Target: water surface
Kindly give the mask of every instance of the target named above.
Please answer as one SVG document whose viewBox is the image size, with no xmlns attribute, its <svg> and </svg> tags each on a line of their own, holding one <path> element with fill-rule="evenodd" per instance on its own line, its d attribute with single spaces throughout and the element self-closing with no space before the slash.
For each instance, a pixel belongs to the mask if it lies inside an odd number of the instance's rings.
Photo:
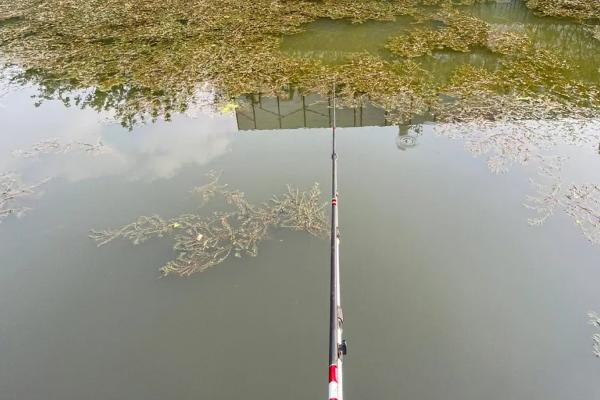
<svg viewBox="0 0 600 400">
<path fill-rule="evenodd" d="M 168 217 L 187 212 L 206 213 L 189 189 L 204 183 L 209 170 L 223 171 L 222 181 L 245 192 L 254 203 L 266 200 L 289 184 L 306 188 L 319 181 L 326 201 L 330 175 L 330 120 L 326 100 L 312 95 L 281 99 L 251 96 L 235 111 L 219 114 L 197 109 L 173 116 L 173 120 L 123 129 L 110 114 L 65 107 L 56 100 L 35 108 L 30 97 L 34 88 L 13 88 L 0 99 L 0 171 L 18 172 L 28 184 L 52 178 L 25 202 L 30 209 L 22 218 L 7 217 L 0 225 L 0 398 L 5 399 L 248 399 L 317 399 L 326 396 L 329 242 L 298 232 L 274 231 L 255 257 L 233 258 L 210 270 L 187 279 L 160 277 L 158 269 L 175 256 L 169 238 L 151 240 L 137 247 L 120 240 L 99 248 L 88 238 L 89 230 L 121 226 L 143 215 L 159 214 Z M 535 191 L 529 179 L 539 179 L 539 163 L 511 164 L 505 174 L 491 174 L 488 162 L 495 150 L 476 156 L 473 148 L 485 128 L 475 128 L 466 136 L 433 122 L 410 126 L 390 126 L 383 111 L 367 106 L 340 111 L 339 156 L 342 293 L 349 352 L 345 366 L 346 398 L 481 400 L 531 399 L 552 400 L 600 398 L 600 362 L 592 356 L 592 327 L 587 324 L 586 312 L 600 309 L 600 247 L 586 240 L 575 220 L 560 209 L 540 227 L 526 223 L 533 213 L 522 205 Z M 405 19 L 395 23 L 368 23 L 357 26 L 338 21 L 317 21 L 302 35 L 284 40 L 287 50 L 336 60 L 336 52 L 383 51 L 384 38 L 404 29 Z M 591 78 L 598 65 L 592 41 L 571 22 L 533 17 L 521 7 L 473 8 L 480 17 L 495 23 L 538 25 L 544 42 L 560 44 Z M 597 141 L 570 142 L 557 133 L 555 146 L 530 146 L 548 156 L 566 156 L 560 175 L 565 184 L 598 183 L 599 158 Z M 49 137 L 69 142 L 103 143 L 109 152 L 95 155 L 72 152 L 23 159 L 12 154 Z M 482 51 L 469 54 L 434 53 L 425 63 L 443 80 L 446 68 L 479 61 L 493 69 L 493 55 Z M 492 126 L 490 135 L 506 131 Z"/>
</svg>

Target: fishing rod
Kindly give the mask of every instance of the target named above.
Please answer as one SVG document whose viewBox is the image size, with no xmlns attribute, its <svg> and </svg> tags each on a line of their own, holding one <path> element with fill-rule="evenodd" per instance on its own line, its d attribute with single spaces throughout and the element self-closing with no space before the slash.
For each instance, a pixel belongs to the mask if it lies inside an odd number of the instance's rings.
<svg viewBox="0 0 600 400">
<path fill-rule="evenodd" d="M 333 110 L 332 127 L 332 189 L 331 212 L 331 258 L 330 297 L 329 351 L 329 372 L 328 376 L 329 388 L 329 400 L 343 400 L 343 358 L 347 351 L 346 341 L 342 339 L 343 327 L 343 315 L 341 306 L 340 291 L 339 264 L 339 247 L 340 235 L 338 223 L 338 206 L 337 173 L 336 132 L 336 87 L 334 82 L 332 94 L 332 106 Z"/>
</svg>

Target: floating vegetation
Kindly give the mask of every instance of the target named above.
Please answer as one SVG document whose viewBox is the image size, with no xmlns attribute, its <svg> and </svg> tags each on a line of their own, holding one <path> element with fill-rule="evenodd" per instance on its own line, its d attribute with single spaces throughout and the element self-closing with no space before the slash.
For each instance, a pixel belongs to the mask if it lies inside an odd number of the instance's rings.
<svg viewBox="0 0 600 400">
<path fill-rule="evenodd" d="M 531 51 L 533 43 L 529 36 L 523 32 L 508 31 L 500 28 L 497 26 L 493 26 L 488 32 L 487 36 L 486 47 L 492 51 L 492 52 L 504 55 L 515 54 L 520 54 Z"/>
<path fill-rule="evenodd" d="M 0 175 L 0 223 L 7 217 L 11 215 L 21 216 L 29 209 L 21 204 L 23 199 L 35 195 L 35 194 L 40 186 L 48 181 L 44 181 L 34 185 L 28 185 L 24 184 L 18 175 L 5 173 Z"/>
<path fill-rule="evenodd" d="M 77 141 L 71 141 L 66 143 L 62 143 L 57 139 L 46 139 L 34 144 L 29 149 L 21 149 L 13 151 L 13 155 L 17 157 L 28 158 L 33 158 L 45 155 L 58 154 L 64 154 L 72 152 L 82 152 L 91 155 L 96 155 L 108 153 L 108 149 L 102 142 L 100 138 L 95 144 Z"/>
<path fill-rule="evenodd" d="M 593 345 L 594 353 L 596 357 L 600 357 L 600 332 L 593 334 Z M 597 313 L 591 312 L 590 314 L 589 312 L 590 324 L 595 327 L 600 329 L 600 317 Z"/>
<path fill-rule="evenodd" d="M 341 101 L 352 102 L 371 100 L 391 113 L 394 120 L 407 121 L 414 115 L 431 114 L 438 120 L 449 121 L 481 118 L 482 110 L 467 106 L 447 107 L 454 102 L 472 103 L 482 95 L 489 104 L 485 116 L 497 121 L 497 113 L 509 115 L 505 107 L 515 99 L 521 115 L 535 115 L 540 107 L 582 108 L 598 113 L 598 84 L 581 84 L 570 69 L 563 69 L 559 87 L 543 73 L 550 60 L 560 66 L 566 65 L 566 59 L 557 52 L 551 60 L 540 46 L 532 46 L 524 33 L 504 32 L 465 12 L 462 6 L 484 1 L 420 0 L 322 0 L 258 0 L 250 2 L 223 0 L 167 1 L 147 0 L 134 2 L 87 0 L 17 0 L 0 6 L 0 49 L 7 67 L 18 68 L 22 72 L 11 78 L 12 83 L 35 83 L 39 89 L 38 100 L 59 99 L 66 104 L 112 112 L 123 125 L 130 128 L 139 122 L 161 118 L 168 120 L 173 114 L 186 112 L 189 108 L 209 102 L 224 110 L 232 109 L 231 100 L 246 93 L 281 94 L 293 87 L 305 92 L 327 94 L 334 78 L 339 84 Z M 453 88 L 441 84 L 418 63 L 399 60 L 391 61 L 363 53 L 352 55 L 340 65 L 327 65 L 319 60 L 285 55 L 279 50 L 282 36 L 302 32 L 306 24 L 321 18 L 346 19 L 359 23 L 369 20 L 390 21 L 401 15 L 415 18 L 414 30 L 407 35 L 390 39 L 387 48 L 403 57 L 416 57 L 440 48 L 463 52 L 486 47 L 497 53 L 502 62 L 497 71 L 487 72 L 496 84 L 481 88 L 468 100 L 447 91 Z M 462 69 L 456 73 L 475 73 L 475 69 Z M 544 2 L 538 1 L 537 8 L 545 10 Z M 479 76 L 464 76 L 472 81 Z"/>
<path fill-rule="evenodd" d="M 600 19 L 600 0 L 527 0 L 526 3 L 528 7 L 545 16 L 564 17 L 568 17 L 581 20 Z"/>
<path fill-rule="evenodd" d="M 600 25 L 590 25 L 592 26 L 587 26 L 586 29 L 589 32 L 593 38 L 599 41 L 600 41 Z"/>
<path fill-rule="evenodd" d="M 319 188 L 317 184 L 307 191 L 301 191 L 288 186 L 287 191 L 262 204 L 256 205 L 249 202 L 243 193 L 237 190 L 228 190 L 227 186 L 219 183 L 220 174 L 212 172 L 208 175 L 211 180 L 208 184 L 195 188 L 192 192 L 199 195 L 204 203 L 218 196 L 222 197 L 229 210 L 217 211 L 211 215 L 185 214 L 165 220 L 159 216 L 141 217 L 134 222 L 119 228 L 92 232 L 90 236 L 100 247 L 117 239 L 126 239 L 136 245 L 157 237 L 172 236 L 175 242 L 174 247 L 177 257 L 159 269 L 163 276 L 174 274 L 182 277 L 186 277 L 221 263 L 231 256 L 240 257 L 257 255 L 259 243 L 268 238 L 270 232 L 277 228 L 282 228 L 306 232 L 314 236 L 321 237 L 326 234 L 327 228 L 324 209 L 326 204 L 321 202 Z"/>
<path fill-rule="evenodd" d="M 351 59 L 349 63 L 338 68 L 335 82 L 340 86 L 340 91 L 335 95 L 339 97 L 339 103 L 343 105 L 352 105 L 363 101 L 367 101 L 389 112 L 388 121 L 393 123 L 407 121 L 414 115 L 424 114 L 429 111 L 437 98 L 431 75 L 418 64 L 411 60 L 392 62 L 386 62 L 377 57 L 364 54 L 360 54 Z"/>
<path fill-rule="evenodd" d="M 448 122 L 481 121 L 551 120 L 565 118 L 577 118 L 588 119 L 600 115 L 600 86 L 570 78 L 573 69 L 566 60 L 553 51 L 546 49 L 531 48 L 530 51 L 515 53 L 507 56 L 500 62 L 500 68 L 494 71 L 469 65 L 458 67 L 442 91 L 453 100 L 435 104 L 434 114 L 441 120 Z"/>
<path fill-rule="evenodd" d="M 489 28 L 489 24 L 479 19 L 449 7 L 443 7 L 438 13 L 434 13 L 431 19 L 443 22 L 445 26 L 439 30 L 432 27 L 424 27 L 413 29 L 405 36 L 398 36 L 390 38 L 386 46 L 387 49 L 396 54 L 406 57 L 419 57 L 428 54 L 430 55 L 434 50 L 450 49 L 455 51 L 466 52 L 477 46 L 484 46 L 487 42 Z"/>
<path fill-rule="evenodd" d="M 99 110 L 112 109 L 124 125 L 129 126 L 140 120 L 162 117 L 169 118 L 172 113 L 185 111 L 200 87 L 207 81 L 215 86 L 226 100 L 244 93 L 276 91 L 305 77 L 320 73 L 321 64 L 311 60 L 286 58 L 278 51 L 281 35 L 301 32 L 301 25 L 319 18 L 347 18 L 359 23 L 368 19 L 393 20 L 396 15 L 409 12 L 418 1 L 386 1 L 372 0 L 360 1 L 278 1 L 262 0 L 247 2 L 224 0 L 171 1 L 167 3 L 154 0 L 131 3 L 119 1 L 21 0 L 10 6 L 3 4 L 0 9 L 0 20 L 12 22 L 0 24 L 0 50 L 11 64 L 20 66 L 25 72 L 14 81 L 33 82 L 41 87 L 40 99 L 59 98 L 66 103 L 92 107 Z M 73 96 L 77 90 L 89 89 L 86 93 Z M 314 76 L 314 82 L 319 82 L 319 76 Z"/>
</svg>

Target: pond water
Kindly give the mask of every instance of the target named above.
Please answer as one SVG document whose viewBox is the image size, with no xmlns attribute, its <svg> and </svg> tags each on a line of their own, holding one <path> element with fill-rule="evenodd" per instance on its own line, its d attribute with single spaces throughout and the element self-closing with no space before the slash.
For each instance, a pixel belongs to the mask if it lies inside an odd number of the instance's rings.
<svg viewBox="0 0 600 400">
<path fill-rule="evenodd" d="M 201 207 L 191 188 L 207 183 L 209 171 L 222 171 L 221 181 L 241 190 L 256 204 L 284 191 L 287 184 L 306 189 L 319 181 L 326 201 L 330 175 L 330 119 L 326 100 L 315 95 L 286 98 L 247 96 L 237 110 L 218 114 L 201 108 L 128 130 L 116 123 L 111 113 L 67 107 L 57 100 L 34 106 L 35 87 L 11 87 L 0 99 L 0 171 L 18 174 L 26 185 L 41 184 L 19 204 L 30 209 L 20 218 L 10 215 L 0 223 L 0 399 L 146 399 L 320 399 L 327 395 L 329 241 L 302 233 L 277 228 L 259 247 L 256 257 L 229 258 L 218 266 L 188 278 L 160 277 L 159 268 L 176 257 L 171 237 L 156 238 L 135 246 L 121 239 L 98 248 L 88 236 L 91 230 L 120 227 L 145 214 L 171 217 L 190 212 L 206 215 L 223 204 Z M 381 109 L 369 105 L 340 111 L 339 154 L 342 295 L 349 352 L 345 365 L 345 398 L 485 400 L 527 399 L 552 400 L 600 398 L 600 362 L 593 356 L 588 311 L 600 310 L 600 245 L 588 239 L 598 232 L 563 202 L 555 203 L 547 220 L 538 227 L 527 223 L 537 212 L 526 207 L 541 189 L 531 182 L 570 185 L 600 184 L 599 121 L 530 122 L 514 127 L 501 124 L 463 127 L 426 122 L 394 127 Z M 405 29 L 405 19 L 394 23 L 315 22 L 305 33 L 285 39 L 283 50 L 336 61 L 336 52 L 384 51 L 385 37 Z M 571 22 L 535 17 L 513 4 L 473 8 L 480 17 L 493 22 L 538 27 L 540 37 L 570 52 L 582 74 L 597 80 L 600 52 L 591 51 L 599 46 Z M 480 62 L 493 68 L 494 56 L 482 50 L 468 54 L 434 53 L 429 67 L 442 80 L 449 65 Z M 69 149 L 46 154 L 14 153 L 50 138 Z M 498 137 L 523 143 L 514 150 Z M 560 156 L 562 168 L 543 173 L 554 165 Z M 102 151 L 92 152 L 84 149 L 102 143 Z"/>
<path fill-rule="evenodd" d="M 465 8 L 470 14 L 483 20 L 496 29 L 527 32 L 537 44 L 557 49 L 568 58 L 577 77 L 596 82 L 600 81 L 598 70 L 600 63 L 600 42 L 592 37 L 583 26 L 572 21 L 537 16 L 518 1 L 509 1 L 496 4 L 482 4 Z M 304 33 L 284 37 L 282 48 L 285 54 L 314 57 L 328 63 L 341 63 L 350 53 L 367 52 L 389 60 L 393 58 L 391 53 L 384 47 L 387 39 L 391 36 L 403 34 L 410 31 L 415 21 L 408 17 L 400 17 L 394 22 L 368 21 L 358 24 L 342 20 L 320 20 L 310 24 Z M 499 57 L 488 49 L 480 48 L 467 53 L 448 51 L 437 51 L 423 61 L 422 65 L 441 81 L 445 81 L 457 65 L 468 64 L 494 69 L 498 66 Z"/>
</svg>

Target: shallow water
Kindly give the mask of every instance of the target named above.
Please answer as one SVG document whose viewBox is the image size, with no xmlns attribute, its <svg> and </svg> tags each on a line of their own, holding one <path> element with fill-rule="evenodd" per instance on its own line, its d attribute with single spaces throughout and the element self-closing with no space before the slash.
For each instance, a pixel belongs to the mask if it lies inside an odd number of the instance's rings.
<svg viewBox="0 0 600 400">
<path fill-rule="evenodd" d="M 581 25 L 567 19 L 560 19 L 537 16 L 518 1 L 463 7 L 468 13 L 485 21 L 496 29 L 527 32 L 537 45 L 560 51 L 570 62 L 573 68 L 573 76 L 594 82 L 600 82 L 600 41 L 596 40 Z M 409 32 L 414 21 L 408 17 L 400 17 L 394 22 L 367 21 L 358 25 L 344 20 L 320 20 L 308 25 L 306 32 L 296 35 L 284 37 L 281 50 L 289 55 L 314 57 L 333 64 L 342 62 L 344 58 L 354 53 L 366 52 L 391 60 L 395 57 L 384 47 L 388 37 Z M 499 60 L 498 56 L 487 49 L 481 48 L 468 53 L 448 51 L 436 51 L 431 55 L 419 59 L 423 67 L 432 72 L 437 79 L 444 82 L 458 65 L 469 64 L 492 69 L 497 67 Z"/>
<path fill-rule="evenodd" d="M 187 212 L 206 213 L 189 189 L 206 182 L 208 170 L 223 171 L 222 181 L 245 192 L 253 202 L 264 201 L 290 184 L 306 188 L 319 181 L 326 200 L 330 174 L 330 124 L 327 104 L 317 97 L 282 99 L 249 97 L 248 105 L 220 115 L 197 109 L 170 121 L 138 126 L 130 132 L 115 123 L 110 114 L 69 108 L 54 100 L 36 108 L 31 100 L 32 88 L 13 88 L 0 99 L 0 171 L 18 172 L 28 184 L 52 178 L 24 203 L 31 208 L 22 218 L 8 217 L 0 223 L 0 399 L 250 399 L 316 399 L 326 397 L 329 242 L 298 232 L 276 231 L 260 246 L 257 258 L 232 258 L 209 271 L 187 278 L 159 278 L 158 268 L 174 257 L 169 238 L 156 239 L 137 246 L 120 240 L 99 248 L 87 236 L 90 229 L 118 227 L 142 215 L 159 214 L 168 217 Z M 535 191 L 529 180 L 540 179 L 534 156 L 526 165 L 510 164 L 506 174 L 492 174 L 487 162 L 496 150 L 474 157 L 485 130 L 475 127 L 467 137 L 448 126 L 431 123 L 408 127 L 388 126 L 383 111 L 367 107 L 340 111 L 339 156 L 342 292 L 349 352 L 345 366 L 346 399 L 387 398 L 470 400 L 540 399 L 551 400 L 600 398 L 600 362 L 592 356 L 592 327 L 587 324 L 587 311 L 600 309 L 600 246 L 586 240 L 575 220 L 560 209 L 540 227 L 526 223 L 533 213 L 522 205 Z M 380 40 L 398 27 L 371 22 L 357 27 L 332 21 L 316 23 L 303 35 L 283 43 L 300 52 L 381 50 Z M 544 125 L 556 138 L 556 145 L 532 143 L 533 154 L 568 157 L 560 174 L 564 184 L 597 183 L 600 160 L 597 140 L 572 143 Z M 12 154 L 49 137 L 69 142 L 103 143 L 108 151 L 97 155 L 74 152 L 23 159 Z M 569 22 L 544 19 L 543 34 L 584 57 L 594 42 L 586 42 L 576 49 L 551 26 L 572 26 Z M 526 23 L 538 20 L 519 8 L 496 14 L 484 7 L 475 10 L 483 18 Z M 441 80 L 448 63 L 471 62 L 476 55 L 435 54 L 430 59 Z M 600 125 L 593 121 L 581 136 L 592 137 Z M 321 41 L 327 32 L 340 32 L 329 44 Z M 592 77 L 595 60 L 591 56 L 585 66 Z M 490 135 L 506 131 L 492 125 Z"/>
</svg>

